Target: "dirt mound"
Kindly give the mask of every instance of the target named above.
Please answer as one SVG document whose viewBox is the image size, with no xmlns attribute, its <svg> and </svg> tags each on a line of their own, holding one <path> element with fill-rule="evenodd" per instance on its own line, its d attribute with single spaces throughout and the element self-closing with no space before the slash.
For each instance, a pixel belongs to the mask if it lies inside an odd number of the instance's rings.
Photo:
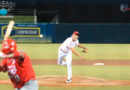
<svg viewBox="0 0 130 90">
<path fill-rule="evenodd" d="M 87 86 L 112 86 L 116 85 L 114 86 L 125 85 L 130 85 L 130 81 L 118 80 L 110 80 L 99 78 L 94 77 L 80 76 L 73 76 L 72 81 L 72 83 L 67 83 L 65 82 L 67 77 L 65 76 L 49 75 L 47 76 L 41 76 L 37 77 L 38 82 L 40 86 L 59 86 L 63 87 L 70 86 L 74 87 Z M 0 80 L 0 84 L 11 84 L 10 80 Z"/>
<path fill-rule="evenodd" d="M 50 75 L 52 76 L 41 76 L 37 78 L 39 83 L 39 85 L 46 86 L 79 86 L 77 87 L 82 86 L 104 86 L 115 85 L 119 86 L 117 85 L 130 85 L 130 81 L 116 80 L 110 80 L 99 78 L 92 77 L 80 76 L 73 76 L 72 81 L 72 83 L 67 83 L 65 82 L 66 78 L 65 76 L 56 76 Z"/>
</svg>

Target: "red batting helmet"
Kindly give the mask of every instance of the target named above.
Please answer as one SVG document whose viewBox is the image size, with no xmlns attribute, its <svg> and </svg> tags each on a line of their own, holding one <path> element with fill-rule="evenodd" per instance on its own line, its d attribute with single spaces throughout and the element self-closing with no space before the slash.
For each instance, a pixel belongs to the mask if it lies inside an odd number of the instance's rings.
<svg viewBox="0 0 130 90">
<path fill-rule="evenodd" d="M 17 50 L 17 46 L 15 41 L 12 39 L 8 39 L 5 41 L 3 41 L 2 46 L 2 52 L 6 54 L 11 53 Z"/>
</svg>

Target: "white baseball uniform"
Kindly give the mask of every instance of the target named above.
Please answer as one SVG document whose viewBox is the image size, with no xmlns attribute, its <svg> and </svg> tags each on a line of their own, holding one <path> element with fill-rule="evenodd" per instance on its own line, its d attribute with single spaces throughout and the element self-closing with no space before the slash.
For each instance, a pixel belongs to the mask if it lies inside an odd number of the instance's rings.
<svg viewBox="0 0 130 90">
<path fill-rule="evenodd" d="M 66 61 L 67 68 L 68 78 L 69 79 L 71 79 L 72 75 L 72 64 L 71 66 L 72 58 L 72 52 L 70 48 L 72 48 L 78 45 L 79 43 L 78 39 L 75 41 L 72 40 L 72 37 L 70 37 L 66 39 L 61 45 L 58 51 L 58 65 L 62 65 L 63 58 L 65 57 Z"/>
</svg>

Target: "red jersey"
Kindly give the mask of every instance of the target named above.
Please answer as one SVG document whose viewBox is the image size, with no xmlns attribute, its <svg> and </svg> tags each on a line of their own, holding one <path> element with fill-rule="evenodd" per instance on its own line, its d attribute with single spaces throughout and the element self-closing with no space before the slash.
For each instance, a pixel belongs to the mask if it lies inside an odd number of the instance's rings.
<svg viewBox="0 0 130 90">
<path fill-rule="evenodd" d="M 35 75 L 34 71 L 32 67 L 31 61 L 27 54 L 24 52 L 23 51 L 24 55 L 24 60 L 22 61 L 17 59 L 5 58 L 2 62 L 2 66 L 7 67 L 8 74 L 11 80 L 11 82 L 12 82 L 14 87 L 17 88 L 22 88 L 20 87 L 24 86 L 24 84 L 28 81 L 32 79 L 35 79 Z M 19 50 L 18 52 L 20 52 Z"/>
</svg>

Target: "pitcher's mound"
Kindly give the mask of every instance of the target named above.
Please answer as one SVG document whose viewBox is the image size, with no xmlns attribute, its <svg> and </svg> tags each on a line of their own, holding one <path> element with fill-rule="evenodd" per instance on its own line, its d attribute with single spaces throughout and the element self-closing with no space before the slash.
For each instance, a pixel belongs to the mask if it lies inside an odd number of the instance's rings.
<svg viewBox="0 0 130 90">
<path fill-rule="evenodd" d="M 115 86 L 122 85 L 130 85 L 130 81 L 120 80 L 111 80 L 99 78 L 94 77 L 80 76 L 73 76 L 72 81 L 72 83 L 67 83 L 65 82 L 67 77 L 65 76 L 60 76 L 51 75 L 47 76 L 38 76 L 37 79 L 40 86 L 59 86 L 63 87 L 68 86 L 76 87 L 85 86 L 108 86 L 117 85 Z M 0 84 L 11 84 L 10 80 L 8 79 L 4 80 L 0 80 Z"/>
<path fill-rule="evenodd" d="M 116 80 L 110 80 L 99 78 L 92 77 L 82 76 L 73 76 L 72 81 L 72 83 L 66 83 L 65 80 L 66 82 L 66 77 L 64 76 L 57 76 L 51 75 L 49 76 L 43 76 L 37 77 L 37 78 L 39 85 L 46 86 L 79 86 L 77 87 L 82 86 L 102 86 L 117 85 L 130 85 L 130 81 Z"/>
</svg>

